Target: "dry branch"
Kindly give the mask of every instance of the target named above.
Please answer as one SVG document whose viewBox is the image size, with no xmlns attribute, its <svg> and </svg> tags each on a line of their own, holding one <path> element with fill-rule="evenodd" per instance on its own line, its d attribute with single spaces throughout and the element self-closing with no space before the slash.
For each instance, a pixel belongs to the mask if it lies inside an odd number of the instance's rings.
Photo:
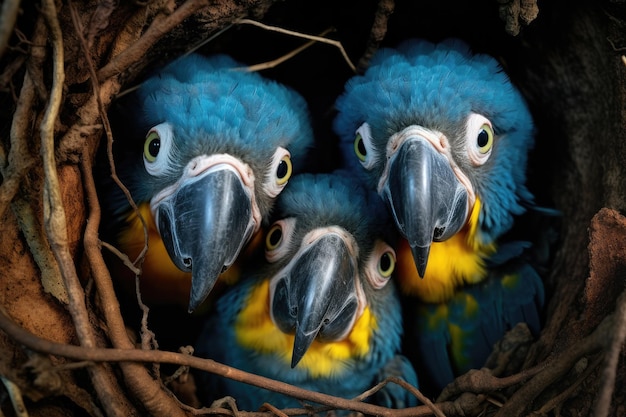
<svg viewBox="0 0 626 417">
<path fill-rule="evenodd" d="M 395 417 L 429 415 L 433 412 L 426 406 L 422 406 L 398 410 L 341 398 L 326 394 L 311 391 L 288 384 L 239 370 L 219 363 L 209 359 L 204 359 L 179 353 L 155 350 L 90 348 L 58 343 L 43 339 L 29 332 L 12 322 L 3 310 L 0 314 L 0 328 L 12 338 L 30 349 L 39 352 L 81 361 L 98 362 L 134 362 L 170 364 L 189 367 L 212 373 L 235 380 L 271 390 L 303 400 L 330 406 L 336 409 L 350 410 L 372 415 Z"/>
<path fill-rule="evenodd" d="M 94 331 L 89 320 L 87 308 L 85 304 L 84 293 L 78 277 L 68 245 L 67 230 L 67 224 L 58 179 L 54 145 L 55 123 L 57 119 L 62 101 L 62 93 L 64 78 L 63 36 L 57 16 L 56 7 L 53 0 L 45 0 L 42 5 L 42 13 L 46 21 L 52 46 L 53 78 L 49 101 L 40 128 L 44 177 L 44 194 L 43 198 L 44 214 L 44 224 L 48 239 L 64 280 L 69 300 L 69 310 L 75 325 L 77 335 L 82 345 L 89 348 L 96 346 Z M 110 376 L 102 365 L 97 365 L 88 368 L 101 404 L 106 408 L 109 415 L 123 417 L 126 411 L 119 407 L 119 402 L 115 401 L 115 392 L 112 386 L 113 382 Z"/>
</svg>

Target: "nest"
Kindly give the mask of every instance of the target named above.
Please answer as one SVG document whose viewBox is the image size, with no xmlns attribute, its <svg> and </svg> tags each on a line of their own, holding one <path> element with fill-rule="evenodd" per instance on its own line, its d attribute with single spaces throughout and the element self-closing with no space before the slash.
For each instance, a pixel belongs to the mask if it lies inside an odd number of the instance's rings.
<svg viewBox="0 0 626 417">
<path fill-rule="evenodd" d="M 261 385 L 327 407 L 316 411 L 345 409 L 368 415 L 503 415 L 626 415 L 624 343 L 626 336 L 626 220 L 620 213 L 626 212 L 626 69 L 624 28 L 626 13 L 621 0 L 574 4 L 556 1 L 539 8 L 533 0 L 416 2 L 386 0 L 358 2 L 245 0 L 124 2 L 43 0 L 36 4 L 5 0 L 0 17 L 0 44 L 2 103 L 0 147 L 0 272 L 0 373 L 4 388 L 0 395 L 0 411 L 5 415 L 88 416 L 285 415 L 312 414 L 311 409 L 277 410 L 269 403 L 260 411 L 238 411 L 234 398 L 201 408 L 194 396 L 190 367 Z M 478 50 L 496 56 L 527 98 L 538 127 L 537 145 L 529 167 L 529 186 L 539 200 L 563 212 L 562 234 L 546 282 L 549 301 L 545 329 L 526 351 L 509 351 L 519 333 L 513 331 L 496 347 L 491 367 L 463 374 L 434 401 L 421 397 L 425 405 L 397 411 L 367 404 L 360 398 L 349 400 L 307 391 L 192 356 L 185 338 L 165 344 L 152 324 L 158 321 L 143 303 L 137 320 L 125 316 L 102 253 L 116 250 L 99 239 L 100 210 L 91 167 L 101 140 L 106 147 L 113 140 L 106 115 L 111 102 L 151 68 L 176 57 L 196 44 L 203 53 L 226 52 L 247 63 L 263 63 L 264 74 L 292 86 L 306 97 L 317 121 L 318 136 L 332 143 L 330 124 L 332 103 L 349 77 L 367 67 L 370 56 L 380 47 L 410 37 L 437 39 L 450 36 L 462 37 Z M 418 391 L 404 383 L 404 388 L 420 396 Z M 259 20 L 272 27 L 250 24 Z"/>
</svg>

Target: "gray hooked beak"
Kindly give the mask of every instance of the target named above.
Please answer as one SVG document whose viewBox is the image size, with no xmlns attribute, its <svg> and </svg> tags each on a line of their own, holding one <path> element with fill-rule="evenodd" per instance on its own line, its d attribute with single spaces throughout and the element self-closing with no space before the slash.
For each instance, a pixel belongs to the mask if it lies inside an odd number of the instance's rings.
<svg viewBox="0 0 626 417">
<path fill-rule="evenodd" d="M 321 237 L 302 253 L 286 276 L 280 278 L 276 285 L 271 307 L 274 320 L 279 328 L 286 333 L 295 333 L 295 337 L 291 365 L 292 369 L 298 364 L 314 340 L 327 341 L 339 340 L 346 335 L 353 325 L 359 305 L 356 286 L 356 262 L 351 254 L 345 241 L 336 233 L 329 233 Z"/>
<path fill-rule="evenodd" d="M 184 182 L 172 194 L 160 201 L 153 207 L 159 232 L 171 258 L 179 269 L 192 272 L 189 311 L 194 311 L 207 297 L 221 273 L 234 262 L 244 244 L 249 240 L 255 226 L 251 224 L 252 208 L 251 199 L 240 178 L 232 169 L 223 168 L 215 170 L 210 170 Z"/>
<path fill-rule="evenodd" d="M 427 140 L 419 136 L 414 136 L 407 139 L 392 157 L 387 180 L 383 193 L 392 209 L 394 218 L 399 229 L 410 245 L 419 276 L 423 277 L 426 269 L 431 243 L 435 241 L 444 241 L 459 231 L 466 222 L 468 210 L 468 192 L 453 171 L 447 158 L 436 150 Z"/>
</svg>

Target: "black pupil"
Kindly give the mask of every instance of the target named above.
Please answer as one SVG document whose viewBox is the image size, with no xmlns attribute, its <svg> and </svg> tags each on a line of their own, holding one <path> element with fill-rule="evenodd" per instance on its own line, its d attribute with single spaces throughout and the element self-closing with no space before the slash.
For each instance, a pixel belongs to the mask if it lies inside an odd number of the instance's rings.
<svg viewBox="0 0 626 417">
<path fill-rule="evenodd" d="M 269 242 L 271 247 L 275 247 L 280 241 L 282 237 L 282 230 L 280 228 L 273 230 L 270 234 L 269 238 Z"/>
<path fill-rule="evenodd" d="M 367 151 L 364 144 L 364 141 L 360 137 L 356 140 L 358 140 L 357 144 L 357 148 L 359 153 L 364 156 L 367 154 Z"/>
<path fill-rule="evenodd" d="M 281 160 L 277 168 L 277 177 L 280 179 L 284 178 L 288 173 L 288 165 L 286 161 L 285 160 Z"/>
<path fill-rule="evenodd" d="M 151 140 L 148 147 L 148 151 L 151 156 L 156 158 L 159 152 L 160 148 L 160 139 L 156 138 Z"/>
<path fill-rule="evenodd" d="M 383 254 L 380 260 L 380 264 L 381 270 L 386 272 L 387 271 L 391 268 L 391 257 L 388 253 L 384 253 L 386 254 Z"/>
<path fill-rule="evenodd" d="M 486 130 L 482 129 L 479 133 L 477 139 L 477 143 L 479 147 L 483 147 L 487 145 L 489 140 L 489 136 Z"/>
</svg>

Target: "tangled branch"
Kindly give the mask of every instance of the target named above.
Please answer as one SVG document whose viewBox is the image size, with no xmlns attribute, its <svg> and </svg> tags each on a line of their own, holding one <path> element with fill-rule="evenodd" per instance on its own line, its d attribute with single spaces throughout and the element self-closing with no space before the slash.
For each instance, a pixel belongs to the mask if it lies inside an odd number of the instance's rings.
<svg viewBox="0 0 626 417">
<path fill-rule="evenodd" d="M 121 363 L 136 362 L 170 364 L 189 367 L 278 392 L 306 401 L 317 403 L 339 409 L 350 410 L 367 414 L 393 417 L 439 415 L 443 413 L 447 415 L 471 415 L 471 411 L 486 399 L 483 393 L 495 391 L 518 383 L 532 376 L 508 401 L 504 403 L 496 415 L 521 415 L 523 410 L 550 385 L 561 377 L 573 367 L 574 363 L 611 345 L 613 340 L 612 335 L 622 326 L 623 320 L 622 314 L 626 303 L 626 291 L 620 297 L 618 312 L 607 316 L 592 334 L 583 339 L 581 343 L 570 347 L 556 358 L 516 377 L 496 378 L 490 375 L 486 378 L 491 383 L 475 382 L 479 371 L 471 372 L 462 378 L 475 380 L 469 383 L 457 382 L 457 387 L 465 391 L 456 400 L 428 405 L 396 410 L 311 391 L 243 371 L 221 364 L 210 359 L 203 359 L 179 353 L 155 350 L 88 348 L 57 343 L 40 338 L 28 332 L 12 322 L 3 311 L 0 315 L 0 328 L 16 341 L 37 352 L 65 357 L 74 360 L 94 362 L 117 362 Z M 384 383 L 394 382 L 403 385 L 403 381 L 393 380 Z"/>
</svg>

